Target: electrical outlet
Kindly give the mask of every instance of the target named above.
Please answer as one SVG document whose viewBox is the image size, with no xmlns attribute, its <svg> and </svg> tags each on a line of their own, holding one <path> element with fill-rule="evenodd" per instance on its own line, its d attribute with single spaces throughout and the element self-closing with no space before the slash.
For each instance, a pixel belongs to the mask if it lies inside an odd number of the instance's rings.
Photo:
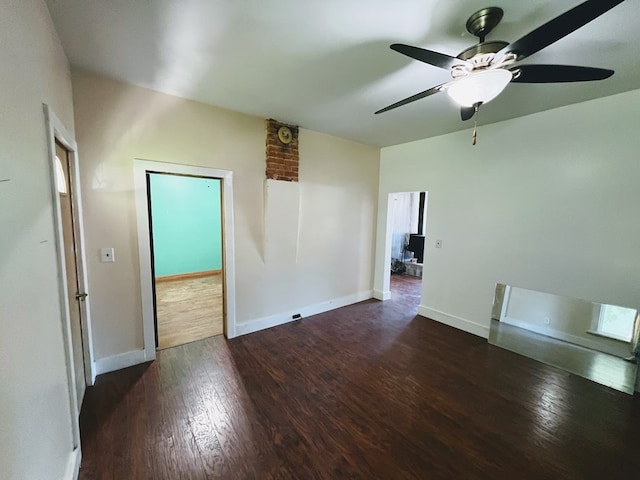
<svg viewBox="0 0 640 480">
<path fill-rule="evenodd" d="M 549 317 L 545 317 L 544 320 L 544 324 L 546 325 L 550 325 L 550 319 Z"/>
</svg>

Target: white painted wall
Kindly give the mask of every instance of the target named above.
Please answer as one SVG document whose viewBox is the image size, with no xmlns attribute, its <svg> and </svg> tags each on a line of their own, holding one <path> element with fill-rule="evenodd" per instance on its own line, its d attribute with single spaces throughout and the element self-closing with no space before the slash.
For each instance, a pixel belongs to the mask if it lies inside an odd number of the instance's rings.
<svg viewBox="0 0 640 480">
<path fill-rule="evenodd" d="M 143 348 L 137 238 L 133 190 L 133 158 L 233 170 L 234 186 L 237 320 L 240 334 L 275 323 L 291 320 L 291 313 L 306 307 L 371 295 L 379 157 L 379 149 L 306 130 L 300 129 L 300 183 L 292 196 L 299 199 L 299 219 L 283 218 L 279 226 L 265 225 L 265 218 L 278 223 L 275 212 L 265 212 L 265 125 L 263 119 L 213 107 L 125 84 L 83 71 L 74 71 L 73 82 L 78 145 L 82 155 L 82 181 L 95 353 L 97 362 Z M 265 232 L 277 239 L 276 231 L 281 228 L 298 229 L 286 232 L 287 246 L 297 239 L 297 253 L 265 245 Z M 97 250 L 107 246 L 115 248 L 116 263 L 99 264 Z"/>
<path fill-rule="evenodd" d="M 376 253 L 375 291 L 383 289 L 384 244 L 388 193 L 398 191 L 429 191 L 429 206 L 421 314 L 487 337 L 494 289 L 497 282 L 598 302 L 637 308 L 640 297 L 640 223 L 638 219 L 640 165 L 637 141 L 637 113 L 640 108 L 640 89 L 613 96 L 480 127 L 477 146 L 472 147 L 470 130 L 382 149 Z M 442 248 L 434 249 L 435 239 L 442 239 Z"/>
<path fill-rule="evenodd" d="M 43 1 L 39 0 L 0 1 L 0 63 L 2 70 L 0 77 L 0 374 L 0 477 L 7 480 L 60 479 L 71 478 L 78 455 L 72 452 L 71 421 L 63 339 L 49 166 L 43 103 L 47 103 L 69 131 L 73 132 L 74 126 L 70 74 L 67 61 Z"/>
</svg>

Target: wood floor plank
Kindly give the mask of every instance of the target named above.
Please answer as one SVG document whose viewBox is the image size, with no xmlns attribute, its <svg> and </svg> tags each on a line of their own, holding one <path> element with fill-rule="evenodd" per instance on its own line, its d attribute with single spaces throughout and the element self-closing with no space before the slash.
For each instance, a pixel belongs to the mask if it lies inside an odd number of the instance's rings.
<svg viewBox="0 0 640 480">
<path fill-rule="evenodd" d="M 390 479 L 461 478 L 469 479 L 634 478 L 640 470 L 640 457 L 636 451 L 640 441 L 640 400 L 568 373 L 488 344 L 485 340 L 416 315 L 421 282 L 408 276 L 392 277 L 393 299 L 383 303 L 372 300 L 232 340 L 219 336 L 160 351 L 155 362 L 104 375 L 87 392 L 81 417 L 83 459 L 80 474 L 81 480 L 116 479 Z"/>
<path fill-rule="evenodd" d="M 217 274 L 191 278 L 182 278 L 174 280 L 156 281 L 155 289 L 156 295 L 156 311 L 158 335 L 158 349 L 164 349 L 218 335 L 223 334 L 223 275 Z"/>
</svg>

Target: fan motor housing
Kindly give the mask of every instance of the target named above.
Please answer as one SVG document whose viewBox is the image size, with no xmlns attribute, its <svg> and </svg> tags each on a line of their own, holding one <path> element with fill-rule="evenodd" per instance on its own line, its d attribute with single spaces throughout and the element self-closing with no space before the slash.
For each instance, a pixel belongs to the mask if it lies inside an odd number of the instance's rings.
<svg viewBox="0 0 640 480">
<path fill-rule="evenodd" d="M 458 58 L 467 61 L 477 55 L 485 54 L 490 53 L 494 54 L 500 51 L 505 47 L 509 45 L 509 42 L 499 41 L 490 41 L 476 44 L 466 49 L 456 56 Z"/>
</svg>

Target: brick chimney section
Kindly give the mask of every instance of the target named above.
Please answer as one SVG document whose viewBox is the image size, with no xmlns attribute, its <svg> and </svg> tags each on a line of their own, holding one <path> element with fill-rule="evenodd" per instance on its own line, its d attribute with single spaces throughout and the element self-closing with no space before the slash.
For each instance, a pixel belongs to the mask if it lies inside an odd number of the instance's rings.
<svg viewBox="0 0 640 480">
<path fill-rule="evenodd" d="M 298 142 L 298 126 L 289 125 L 278 122 L 272 119 L 266 119 L 266 175 L 267 179 L 271 179 L 294 182 L 298 182 L 298 169 L 299 165 Z"/>
</svg>

